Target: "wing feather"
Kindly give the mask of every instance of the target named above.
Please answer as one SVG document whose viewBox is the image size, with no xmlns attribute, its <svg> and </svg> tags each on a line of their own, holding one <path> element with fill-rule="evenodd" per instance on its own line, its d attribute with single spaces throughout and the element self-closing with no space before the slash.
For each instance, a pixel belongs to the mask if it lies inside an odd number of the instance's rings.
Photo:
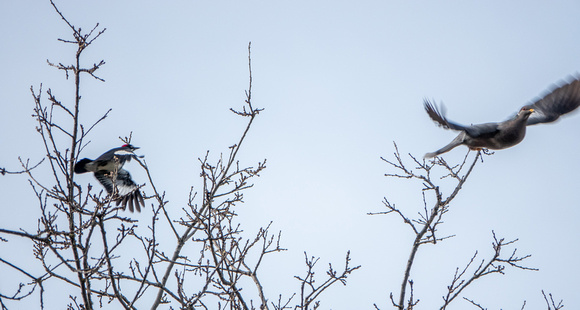
<svg viewBox="0 0 580 310">
<path fill-rule="evenodd" d="M 434 121 L 440 126 L 446 129 L 450 129 L 460 131 L 464 131 L 470 136 L 475 138 L 484 137 L 489 137 L 495 135 L 498 131 L 498 123 L 490 123 L 480 124 L 468 126 L 464 126 L 456 123 L 449 120 L 445 117 L 445 111 L 443 106 L 440 112 L 436 105 L 427 100 L 424 100 L 424 106 L 426 111 L 430 118 Z"/>
<path fill-rule="evenodd" d="M 576 77 L 573 81 L 561 86 L 555 86 L 545 95 L 541 98 L 536 100 L 530 107 L 534 109 L 534 112 L 527 121 L 527 125 L 532 125 L 542 123 L 547 123 L 556 121 L 562 115 L 572 112 L 580 106 L 580 80 Z"/>
<path fill-rule="evenodd" d="M 124 169 L 118 170 L 114 183 L 112 173 L 108 173 L 104 171 L 98 171 L 94 174 L 96 178 L 103 186 L 110 195 L 114 194 L 116 188 L 118 198 L 116 200 L 116 205 L 122 205 L 124 211 L 128 205 L 131 212 L 135 209 L 140 213 L 141 206 L 144 206 L 144 200 L 137 184 L 133 181 L 129 172 Z"/>
</svg>

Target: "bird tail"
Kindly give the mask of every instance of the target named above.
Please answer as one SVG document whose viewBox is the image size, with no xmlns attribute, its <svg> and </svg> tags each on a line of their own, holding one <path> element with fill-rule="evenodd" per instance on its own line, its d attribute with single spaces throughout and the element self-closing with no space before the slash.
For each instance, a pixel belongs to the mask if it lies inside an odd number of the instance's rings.
<svg viewBox="0 0 580 310">
<path fill-rule="evenodd" d="M 463 132 L 460 134 L 453 140 L 447 145 L 440 149 L 434 152 L 428 153 L 424 155 L 424 158 L 432 158 L 439 155 L 447 152 L 460 145 L 464 143 L 464 137 L 465 133 Z"/>
<path fill-rule="evenodd" d="M 76 174 L 80 174 L 85 173 L 90 171 L 88 169 L 87 171 L 86 165 L 91 162 L 93 161 L 87 158 L 84 158 L 76 163 L 74 167 L 74 171 Z"/>
</svg>

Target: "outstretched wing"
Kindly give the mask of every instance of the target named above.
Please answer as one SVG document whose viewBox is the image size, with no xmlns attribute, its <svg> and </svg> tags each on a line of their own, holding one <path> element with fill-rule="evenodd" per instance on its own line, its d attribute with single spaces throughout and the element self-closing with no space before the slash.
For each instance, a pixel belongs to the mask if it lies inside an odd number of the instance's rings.
<svg viewBox="0 0 580 310">
<path fill-rule="evenodd" d="M 490 123 L 480 124 L 468 126 L 464 126 L 456 123 L 449 120 L 445 117 L 445 111 L 443 106 L 441 113 L 436 105 L 425 99 L 424 104 L 425 109 L 430 118 L 434 121 L 440 126 L 446 129 L 450 129 L 460 131 L 464 131 L 470 136 L 475 138 L 482 137 L 489 137 L 495 135 L 498 131 L 498 123 Z"/>
<path fill-rule="evenodd" d="M 129 204 L 129 211 L 133 212 L 135 208 L 139 213 L 141 206 L 144 206 L 144 200 L 137 184 L 132 179 L 129 172 L 123 169 L 119 169 L 115 179 L 112 174 L 104 171 L 98 171 L 94 173 L 96 178 L 105 188 L 108 193 L 112 195 L 115 191 L 116 187 L 116 194 L 118 198 L 115 200 L 117 205 L 122 204 L 122 206 L 124 211 Z"/>
<path fill-rule="evenodd" d="M 563 115 L 573 111 L 580 106 L 580 80 L 576 78 L 572 81 L 562 86 L 556 87 L 541 98 L 535 101 L 530 107 L 534 109 L 534 112 L 527 121 L 527 125 L 532 125 L 536 124 L 553 122 Z"/>
<path fill-rule="evenodd" d="M 429 116 L 437 125 L 442 127 L 446 129 L 458 130 L 459 131 L 465 130 L 466 126 L 461 125 L 448 120 L 445 116 L 445 110 L 442 105 L 442 112 L 440 112 L 437 106 L 429 101 L 430 100 L 424 99 L 424 106 L 426 111 Z"/>
</svg>

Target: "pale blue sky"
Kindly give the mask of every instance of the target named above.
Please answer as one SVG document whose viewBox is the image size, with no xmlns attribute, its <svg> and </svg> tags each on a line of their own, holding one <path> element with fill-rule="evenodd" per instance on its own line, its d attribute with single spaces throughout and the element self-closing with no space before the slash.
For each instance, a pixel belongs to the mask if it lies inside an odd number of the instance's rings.
<svg viewBox="0 0 580 310">
<path fill-rule="evenodd" d="M 165 189 L 173 207 L 179 209 L 187 201 L 189 186 L 200 186 L 198 160 L 209 149 L 215 157 L 236 141 L 244 124 L 227 110 L 242 106 L 247 85 L 247 43 L 252 40 L 253 104 L 266 109 L 257 120 L 239 157 L 243 164 L 253 165 L 267 157 L 269 166 L 246 196 L 240 215 L 249 232 L 273 220 L 272 231 L 282 230 L 282 244 L 290 251 L 269 257 L 262 272 L 270 298 L 299 289 L 292 276 L 303 273 L 303 251 L 321 258 L 321 268 L 328 262 L 341 265 L 345 251 L 351 250 L 353 263 L 364 266 L 350 277 L 347 287 L 334 287 L 323 296 L 323 309 L 371 309 L 374 302 L 389 310 L 388 294 L 399 289 L 413 234 L 396 216 L 371 217 L 365 213 L 381 210 L 384 195 L 400 207 L 421 208 L 419 191 L 403 181 L 384 178 L 384 173 L 393 172 L 379 157 L 392 158 L 394 140 L 402 152 L 421 156 L 448 143 L 456 134 L 436 127 L 423 110 L 423 97 L 445 102 L 450 119 L 464 124 L 504 120 L 556 82 L 580 71 L 580 3 L 576 1 L 487 1 L 483 2 L 449 1 L 175 1 L 168 4 L 155 1 L 57 1 L 62 12 L 76 25 L 88 30 L 98 23 L 107 30 L 84 55 L 85 66 L 103 59 L 107 62 L 98 73 L 106 82 L 84 79 L 82 121 L 90 123 L 111 107 L 110 117 L 92 133 L 90 146 L 81 155 L 92 158 L 121 143 L 117 138 L 133 132 L 133 143 L 140 147 L 160 188 Z M 538 273 L 508 270 L 506 276 L 491 276 L 467 290 L 466 295 L 490 309 L 520 309 L 524 299 L 529 310 L 544 307 L 541 288 L 564 300 L 567 310 L 580 308 L 578 293 L 579 200 L 580 115 L 575 114 L 557 123 L 529 128 L 525 141 L 513 148 L 497 152 L 477 167 L 450 211 L 441 233 L 458 235 L 440 245 L 421 248 L 412 277 L 422 310 L 438 306 L 456 266 L 461 266 L 478 250 L 489 254 L 492 230 L 507 239 L 519 238 L 518 252 L 533 255 L 527 264 L 541 269 Z M 74 49 L 55 40 L 70 37 L 69 31 L 47 1 L 4 1 L 0 3 L 0 69 L 2 120 L 0 124 L 0 167 L 18 168 L 17 156 L 39 160 L 44 154 L 31 117 L 33 101 L 28 88 L 42 83 L 64 101 L 72 99 L 72 82 L 64 80 L 64 74 L 46 65 L 46 61 L 71 63 Z M 0 177 L 0 227 L 35 229 L 37 206 L 24 176 Z M 445 155 L 448 162 L 458 162 L 467 150 L 462 146 Z M 136 164 L 128 167 L 138 183 L 146 179 Z M 452 309 L 468 309 L 468 303 L 458 299 Z M 89 176 L 76 178 L 82 185 L 95 180 Z M 6 253 L 8 244 L 0 244 L 0 252 Z M 135 217 L 146 220 L 147 211 Z"/>
</svg>

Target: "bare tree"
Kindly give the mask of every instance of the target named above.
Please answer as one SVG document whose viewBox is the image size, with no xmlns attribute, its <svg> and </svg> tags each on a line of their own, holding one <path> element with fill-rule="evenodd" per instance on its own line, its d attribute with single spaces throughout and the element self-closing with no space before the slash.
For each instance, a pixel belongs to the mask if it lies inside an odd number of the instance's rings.
<svg viewBox="0 0 580 310">
<path fill-rule="evenodd" d="M 482 160 L 483 152 L 477 152 L 471 160 L 468 153 L 459 165 L 450 165 L 440 156 L 431 161 L 419 160 L 409 153 L 410 160 L 416 168 L 409 168 L 409 164 L 405 164 L 395 143 L 394 161 L 381 158 L 397 172 L 385 174 L 387 176 L 417 182 L 421 186 L 420 190 L 423 198 L 423 211 L 414 218 L 407 215 L 405 211 L 398 209 L 395 204 L 384 197 L 383 205 L 388 210 L 369 214 L 374 215 L 395 214 L 405 223 L 415 237 L 408 258 L 398 296 L 391 292 L 390 299 L 393 307 L 402 310 L 406 309 L 411 310 L 417 306 L 419 299 L 414 296 L 412 274 L 412 269 L 418 249 L 422 246 L 430 244 L 434 245 L 449 238 L 454 235 L 438 235 L 438 228 L 443 224 L 445 215 L 451 210 L 451 204 L 457 196 L 473 170 L 478 161 Z M 485 258 L 481 258 L 477 250 L 470 259 L 463 267 L 457 267 L 451 281 L 447 286 L 447 292 L 442 298 L 441 310 L 446 309 L 457 297 L 461 296 L 464 289 L 474 284 L 478 279 L 495 273 L 504 274 L 507 267 L 536 271 L 537 269 L 524 266 L 522 262 L 532 255 L 525 255 L 521 256 L 517 254 L 517 248 L 513 248 L 518 239 L 508 240 L 499 237 L 492 230 L 492 256 Z M 441 179 L 453 180 L 452 184 L 439 185 Z M 450 187 L 450 194 L 444 195 L 446 186 Z M 376 303 L 374 308 L 379 309 Z M 473 301 L 465 299 L 476 305 Z"/>
<path fill-rule="evenodd" d="M 51 89 L 46 90 L 48 105 L 43 97 L 42 85 L 38 90 L 31 88 L 35 106 L 33 115 L 37 122 L 37 130 L 42 138 L 51 180 L 48 184 L 37 176 L 35 167 L 23 161 L 20 173 L 27 173 L 41 213 L 36 233 L 1 229 L 2 241 L 8 242 L 10 237 L 32 241 L 35 257 L 44 271 L 35 273 L 28 265 L 6 259 L 0 253 L 0 263 L 24 277 L 11 294 L 0 290 L 0 305 L 7 310 L 9 301 L 18 302 L 38 292 L 41 308 L 53 308 L 60 305 L 47 305 L 45 301 L 46 285 L 63 285 L 71 291 L 67 309 L 94 309 L 111 303 L 115 308 L 132 309 L 147 307 L 155 309 L 162 305 L 183 309 L 315 309 L 320 305 L 320 294 L 335 283 L 346 284 L 347 276 L 360 266 L 350 267 L 350 252 L 341 271 L 336 271 L 330 264 L 325 278 L 315 279 L 315 265 L 320 259 L 306 256 L 306 275 L 297 278 L 301 287 L 300 292 L 283 297 L 280 293 L 276 302 L 268 298 L 258 272 L 263 261 L 269 254 L 284 251 L 280 244 L 281 233 L 271 233 L 269 224 L 259 229 L 250 237 L 243 233 L 242 224 L 237 219 L 237 206 L 243 202 L 244 192 L 252 187 L 252 180 L 266 168 L 266 159 L 252 166 L 242 166 L 236 158 L 254 121 L 263 109 L 254 107 L 252 97 L 251 45 L 248 45 L 249 84 L 242 107 L 230 110 L 247 121 L 239 139 L 226 152 L 213 159 L 209 151 L 199 161 L 203 187 L 197 192 L 191 187 L 188 203 L 177 214 L 169 208 L 165 193 L 156 186 L 154 178 L 145 160 L 136 159 L 148 176 L 147 186 L 143 190 L 152 215 L 148 224 L 132 219 L 115 204 L 116 195 L 104 195 L 90 185 L 83 187 L 75 182 L 74 165 L 92 133 L 111 111 L 107 111 L 93 124 L 86 126 L 79 121 L 81 106 L 81 77 L 89 77 L 105 82 L 96 72 L 106 63 L 102 60 L 88 67 L 81 66 L 81 54 L 106 31 L 97 24 L 88 33 L 71 24 L 51 0 L 52 6 L 72 32 L 72 39 L 58 39 L 63 43 L 75 45 L 76 49 L 73 65 L 48 61 L 49 65 L 65 72 L 66 79 L 74 79 L 75 92 L 70 104 L 54 95 Z M 132 134 L 120 140 L 130 144 Z M 10 173 L 2 168 L 2 174 Z"/>
<path fill-rule="evenodd" d="M 0 169 L 0 175 L 27 174 L 40 211 L 36 232 L 0 228 L 0 243 L 29 241 L 32 245 L 34 256 L 42 271 L 0 253 L 0 264 L 21 276 L 14 287 L 0 287 L 0 306 L 5 309 L 33 296 L 38 296 L 41 309 L 60 307 L 46 302 L 46 287 L 60 286 L 70 292 L 67 309 L 91 309 L 107 306 L 126 309 L 167 307 L 185 309 L 317 309 L 321 307 L 321 296 L 329 288 L 339 283 L 346 285 L 349 274 L 361 267 L 352 265 L 349 250 L 340 269 L 329 263 L 324 276 L 317 276 L 320 258 L 304 253 L 305 272 L 295 276 L 300 288 L 294 293 L 279 292 L 271 299 L 260 274 L 262 264 L 271 254 L 287 250 L 281 246 L 281 232 L 271 232 L 271 222 L 250 233 L 238 219 L 239 205 L 244 202 L 244 193 L 253 187 L 253 181 L 266 167 L 266 159 L 251 165 L 240 164 L 238 156 L 254 122 L 263 110 L 252 103 L 252 72 L 251 45 L 247 45 L 249 81 L 243 104 L 230 112 L 247 121 L 233 144 L 226 152 L 215 155 L 209 151 L 198 161 L 202 186 L 198 189 L 191 188 L 187 204 L 180 207 L 170 206 L 165 192 L 156 185 L 153 173 L 145 160 L 135 159 L 148 177 L 143 189 L 151 217 L 146 221 L 136 221 L 115 204 L 115 195 L 107 195 L 89 185 L 83 186 L 75 182 L 74 164 L 94 133 L 112 110 L 105 111 L 94 123 L 87 125 L 80 122 L 82 81 L 87 77 L 105 82 L 96 72 L 106 63 L 102 59 L 88 66 L 81 65 L 81 56 L 106 30 L 97 24 L 87 32 L 71 24 L 51 0 L 52 7 L 71 30 L 72 39 L 58 39 L 75 47 L 75 56 L 72 64 L 48 61 L 49 65 L 64 72 L 66 78 L 74 81 L 74 94 L 72 100 L 63 100 L 50 89 L 43 91 L 42 85 L 37 89 L 31 87 L 37 130 L 43 142 L 44 158 L 37 165 L 21 159 L 22 169 Z M 460 165 L 450 165 L 440 157 L 428 162 L 410 156 L 411 164 L 404 163 L 395 144 L 394 160 L 383 159 L 395 172 L 386 176 L 420 184 L 424 207 L 417 217 L 412 217 L 385 198 L 383 202 L 386 211 L 371 214 L 396 214 L 414 236 L 399 292 L 390 294 L 391 305 L 398 309 L 414 309 L 420 301 L 414 294 L 413 267 L 419 247 L 444 241 L 453 235 L 441 235 L 438 230 L 455 199 L 482 156 L 479 152 L 471 158 L 467 155 Z M 464 290 L 485 276 L 504 273 L 510 267 L 526 270 L 537 270 L 522 264 L 530 255 L 517 255 L 516 239 L 500 238 L 492 231 L 492 255 L 483 258 L 477 251 L 451 276 L 439 309 L 446 309 L 454 300 L 463 299 L 475 308 L 486 309 L 479 303 L 462 295 Z M 563 309 L 562 301 L 556 303 L 551 294 L 542 293 L 549 309 Z M 37 171 L 42 168 L 49 172 L 49 182 Z M 132 132 L 120 140 L 131 143 Z M 441 190 L 449 185 L 450 191 Z"/>
</svg>

